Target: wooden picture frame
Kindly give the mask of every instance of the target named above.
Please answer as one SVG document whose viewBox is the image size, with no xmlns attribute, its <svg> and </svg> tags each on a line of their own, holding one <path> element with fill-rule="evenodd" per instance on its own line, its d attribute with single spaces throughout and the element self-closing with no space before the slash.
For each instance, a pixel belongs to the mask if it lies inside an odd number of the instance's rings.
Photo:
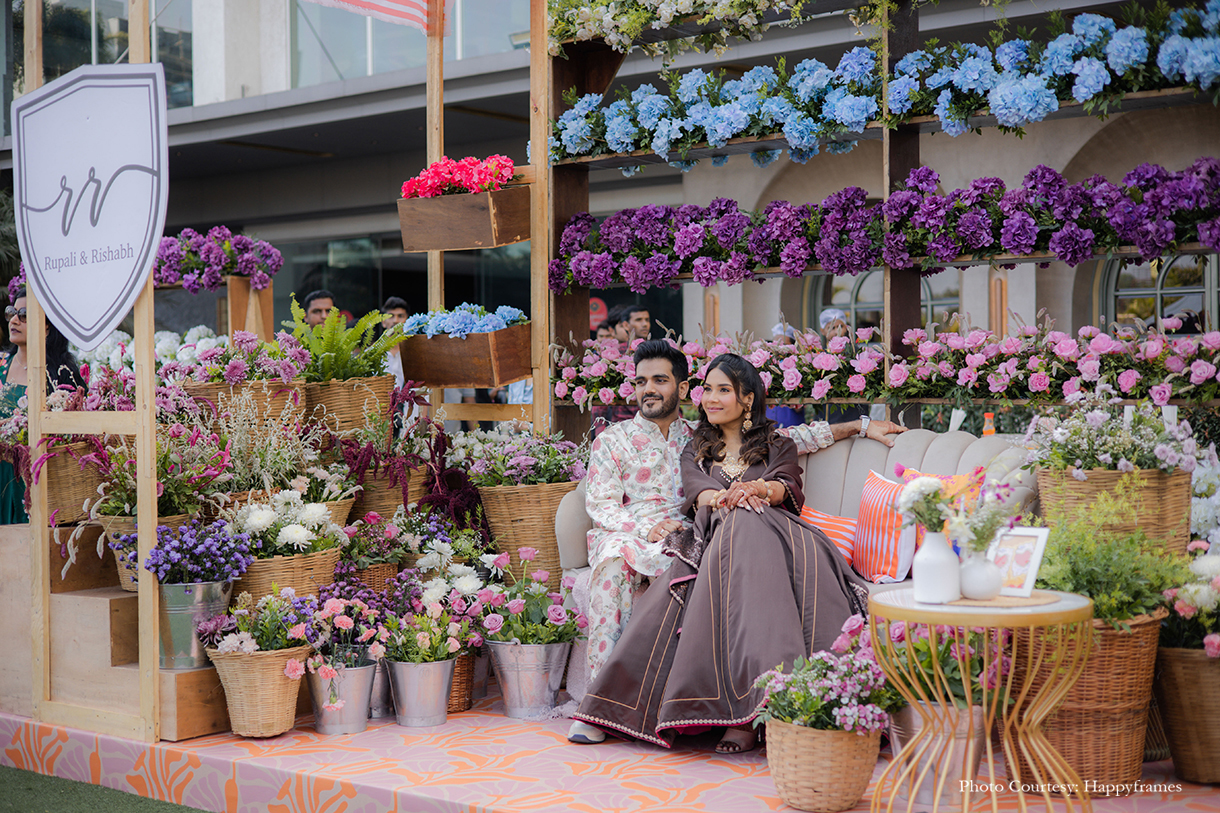
<svg viewBox="0 0 1220 813">
<path fill-rule="evenodd" d="M 999 532 L 988 548 L 987 557 L 1000 568 L 1004 579 L 1001 595 L 1027 598 L 1031 596 L 1049 536 L 1049 528 L 1039 527 L 1018 527 Z"/>
</svg>

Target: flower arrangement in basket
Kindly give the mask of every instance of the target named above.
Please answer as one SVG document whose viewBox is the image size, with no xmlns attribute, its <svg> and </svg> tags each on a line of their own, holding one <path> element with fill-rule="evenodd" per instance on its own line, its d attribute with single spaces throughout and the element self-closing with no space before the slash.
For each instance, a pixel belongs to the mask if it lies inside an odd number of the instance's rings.
<svg viewBox="0 0 1220 813">
<path fill-rule="evenodd" d="M 514 176 L 514 162 L 503 155 L 493 155 L 484 160 L 468 157 L 455 161 L 446 156 L 431 164 L 417 176 L 403 183 L 401 193 L 402 198 L 425 198 L 452 194 L 475 193 L 498 190 Z"/>
<path fill-rule="evenodd" d="M 226 402 L 226 407 L 216 417 L 216 432 L 231 445 L 232 477 L 228 484 L 232 492 L 285 488 L 304 471 L 318 463 L 318 449 L 322 447 L 327 432 L 319 425 L 299 423 L 299 408 L 288 401 L 278 416 L 268 416 L 253 393 L 243 389 Z"/>
<path fill-rule="evenodd" d="M 249 533 L 235 533 L 229 523 L 219 520 L 207 524 L 195 519 L 177 529 L 162 525 L 157 527 L 157 541 L 143 566 L 154 575 L 159 585 L 211 583 L 236 583 L 254 560 L 259 541 L 250 539 Z M 138 564 L 138 534 L 119 534 L 115 540 L 109 543 L 117 559 L 133 568 Z"/>
<path fill-rule="evenodd" d="M 331 520 L 337 524 L 343 525 L 347 521 L 350 509 L 362 487 L 351 474 L 348 466 L 342 463 L 334 463 L 327 465 L 319 465 L 311 466 L 288 483 L 289 488 L 301 494 L 304 502 L 326 504 L 330 508 Z"/>
<path fill-rule="evenodd" d="M 522 310 L 502 304 L 494 311 L 488 311 L 481 306 L 463 303 L 451 310 L 436 310 L 413 315 L 403 323 L 402 330 L 407 335 L 425 335 L 430 338 L 437 335 L 448 335 L 455 338 L 464 338 L 470 334 L 487 333 L 529 323 L 529 319 Z"/>
<path fill-rule="evenodd" d="M 165 379 L 184 377 L 198 381 L 227 384 L 233 386 L 252 380 L 277 380 L 286 383 L 300 377 L 310 360 L 308 351 L 302 347 L 294 336 L 283 331 L 276 333 L 276 342 L 263 342 L 252 332 L 235 330 L 231 344 L 198 351 L 194 363 L 171 361 L 161 367 L 159 373 Z"/>
<path fill-rule="evenodd" d="M 348 540 L 341 527 L 331 521 L 329 508 L 323 503 L 305 503 L 298 491 L 287 490 L 276 493 L 267 503 L 250 503 L 230 513 L 232 526 L 239 532 L 249 534 L 252 542 L 256 542 L 257 559 L 238 588 L 261 596 L 269 592 L 273 583 L 282 584 L 301 594 L 315 594 L 319 586 L 332 581 L 334 568 Z"/>
<path fill-rule="evenodd" d="M 405 554 L 407 542 L 404 530 L 392 519 L 385 519 L 375 512 L 368 512 L 364 517 L 343 528 L 348 540 L 342 555 L 343 560 L 350 563 L 360 570 L 366 570 L 378 565 L 390 565 L 395 573 Z"/>
<path fill-rule="evenodd" d="M 391 522 L 400 531 L 405 553 L 417 557 L 412 566 L 422 573 L 447 571 L 456 559 L 461 563 L 482 562 L 482 558 L 494 549 L 479 529 L 480 523 L 477 518 L 470 522 L 468 528 L 459 528 L 456 522 L 443 513 L 427 507 L 410 509 L 400 505 Z"/>
<path fill-rule="evenodd" d="M 1220 658 L 1220 555 L 1198 555 L 1189 564 L 1191 579 L 1166 591 L 1164 595 L 1170 609 L 1169 615 L 1161 628 L 1160 646 L 1204 651 L 1207 657 L 1215 659 Z M 1191 544 L 1196 551 L 1207 551 L 1209 546 L 1207 542 L 1196 542 Z"/>
<path fill-rule="evenodd" d="M 269 243 L 242 235 L 235 235 L 225 226 L 215 226 L 204 236 L 192 229 L 185 229 L 176 237 L 162 237 L 153 268 L 154 284 L 159 287 L 181 284 L 189 292 L 196 293 L 205 288 L 210 291 L 219 290 L 226 275 L 248 277 L 253 290 L 263 290 L 271 284 L 271 279 L 283 266 L 282 254 Z"/>
<path fill-rule="evenodd" d="M 831 811 L 853 808 L 866 790 L 878 757 L 881 732 L 889 722 L 889 712 L 901 705 L 899 695 L 887 685 L 884 674 L 875 661 L 858 652 L 839 656 L 825 651 L 797 659 L 790 673 L 778 668 L 760 675 L 754 685 L 766 691 L 753 725 L 766 725 L 768 763 L 779 794 L 786 803 L 799 809 Z"/>
<path fill-rule="evenodd" d="M 536 644 L 569 643 L 582 636 L 588 622 L 582 612 L 564 607 L 572 586 L 569 580 L 562 580 L 555 591 L 549 584 L 551 576 L 548 571 L 540 569 L 518 578 L 516 582 L 502 591 L 493 590 L 483 596 L 486 613 L 482 621 L 488 641 Z M 524 546 L 517 551 L 523 571 L 537 557 L 537 550 Z M 507 552 L 498 555 L 494 562 L 496 574 L 507 570 L 511 562 Z"/>
</svg>

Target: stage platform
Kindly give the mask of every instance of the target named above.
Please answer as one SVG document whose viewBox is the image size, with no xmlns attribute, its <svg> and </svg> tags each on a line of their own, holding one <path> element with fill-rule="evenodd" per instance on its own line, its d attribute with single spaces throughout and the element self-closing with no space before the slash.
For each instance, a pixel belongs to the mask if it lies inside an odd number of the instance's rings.
<svg viewBox="0 0 1220 813">
<path fill-rule="evenodd" d="M 673 751 L 610 739 L 602 745 L 576 746 L 566 741 L 567 719 L 523 723 L 504 717 L 498 695 L 491 695 L 439 727 L 420 729 L 398 727 L 391 718 L 372 721 L 368 730 L 358 735 L 320 736 L 312 728 L 312 715 L 301 716 L 293 732 L 259 741 L 226 734 L 154 745 L 35 723 L 28 718 L 0 713 L 0 763 L 220 813 L 502 813 L 645 811 L 723 813 L 790 810 L 779 800 L 761 751 L 725 758 L 711 751 L 715 738 L 691 739 Z M 1093 800 L 1096 813 L 1220 813 L 1220 787 L 1183 784 L 1173 777 L 1170 762 L 1145 764 L 1144 783 L 1177 786 L 1172 790 Z M 1004 795 L 1001 810 L 1018 810 L 1015 794 Z M 871 789 L 856 810 L 868 811 Z M 874 776 L 874 782 L 885 765 L 884 751 Z M 1029 810 L 1045 809 L 1040 799 Z"/>
</svg>

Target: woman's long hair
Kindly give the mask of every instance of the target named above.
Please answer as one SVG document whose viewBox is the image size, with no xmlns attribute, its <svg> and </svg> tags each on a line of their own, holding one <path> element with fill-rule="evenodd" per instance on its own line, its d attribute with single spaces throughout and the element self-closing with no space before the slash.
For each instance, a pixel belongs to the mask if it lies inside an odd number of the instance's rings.
<svg viewBox="0 0 1220 813">
<path fill-rule="evenodd" d="M 48 395 L 60 385 L 84 386 L 84 382 L 77 362 L 70 350 L 68 339 L 48 319 L 45 344 L 46 352 L 47 391 Z M 24 286 L 17 289 L 13 302 L 27 296 Z M 27 333 L 27 343 L 32 339 Z"/>
<path fill-rule="evenodd" d="M 753 395 L 753 402 L 747 414 L 752 423 L 752 428 L 742 431 L 741 459 L 749 465 L 765 462 L 769 455 L 769 445 L 774 441 L 776 424 L 766 416 L 766 391 L 756 368 L 742 357 L 735 354 L 727 353 L 716 356 L 707 369 L 707 373 L 719 369 L 728 377 L 735 391 L 738 402 L 744 406 L 749 395 Z M 696 461 L 702 464 L 723 461 L 725 452 L 725 443 L 722 431 L 707 420 L 706 412 L 700 404 L 699 411 L 701 420 L 696 427 L 691 441 L 694 445 Z"/>
</svg>

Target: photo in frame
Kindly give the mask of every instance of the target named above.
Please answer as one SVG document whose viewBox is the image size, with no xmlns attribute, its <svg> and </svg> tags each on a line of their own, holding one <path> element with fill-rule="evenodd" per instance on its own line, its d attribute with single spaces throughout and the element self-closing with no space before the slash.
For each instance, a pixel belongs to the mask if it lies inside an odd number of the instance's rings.
<svg viewBox="0 0 1220 813">
<path fill-rule="evenodd" d="M 999 532 L 987 550 L 987 557 L 999 567 L 1003 576 L 1003 585 L 999 594 L 1006 596 L 1027 597 L 1031 595 L 1041 563 L 1049 535 L 1049 528 L 1017 527 Z"/>
</svg>

